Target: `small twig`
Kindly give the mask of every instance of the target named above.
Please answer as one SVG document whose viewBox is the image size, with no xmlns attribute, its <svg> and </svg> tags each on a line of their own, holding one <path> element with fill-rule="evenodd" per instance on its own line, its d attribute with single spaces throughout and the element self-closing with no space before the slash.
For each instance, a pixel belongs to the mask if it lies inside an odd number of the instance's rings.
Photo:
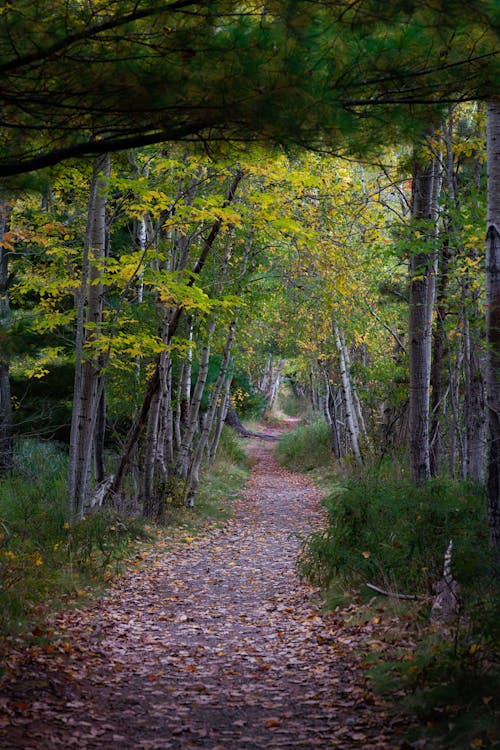
<svg viewBox="0 0 500 750">
<path fill-rule="evenodd" d="M 421 597 L 414 595 L 410 595 L 402 594 L 395 592 L 386 591 L 370 583 L 364 584 L 369 588 L 382 595 L 394 598 L 408 600 L 412 600 L 417 601 L 421 599 Z"/>
</svg>

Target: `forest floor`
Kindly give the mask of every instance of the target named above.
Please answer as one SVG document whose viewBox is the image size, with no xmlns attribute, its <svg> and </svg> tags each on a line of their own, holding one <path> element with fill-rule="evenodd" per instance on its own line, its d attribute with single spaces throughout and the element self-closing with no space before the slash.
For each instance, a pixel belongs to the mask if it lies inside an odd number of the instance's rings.
<svg viewBox="0 0 500 750">
<path fill-rule="evenodd" d="M 254 438 L 247 446 L 254 469 L 230 520 L 195 537 L 181 536 L 174 545 L 168 539 L 137 559 L 135 567 L 114 582 L 103 599 L 53 616 L 48 633 L 40 632 L 37 644 L 13 647 L 7 656 L 7 672 L 0 685 L 0 748 L 23 750 L 69 748 L 109 750 L 156 750 L 201 748 L 231 750 L 367 748 L 385 750 L 409 747 L 401 737 L 407 720 L 399 718 L 369 690 L 361 665 L 377 636 L 375 624 L 345 625 L 339 613 L 323 613 L 319 593 L 297 579 L 295 564 L 301 535 L 322 524 L 320 493 L 306 477 L 282 469 L 272 457 L 273 442 Z M 279 430 L 267 428 L 268 435 L 277 435 Z"/>
</svg>

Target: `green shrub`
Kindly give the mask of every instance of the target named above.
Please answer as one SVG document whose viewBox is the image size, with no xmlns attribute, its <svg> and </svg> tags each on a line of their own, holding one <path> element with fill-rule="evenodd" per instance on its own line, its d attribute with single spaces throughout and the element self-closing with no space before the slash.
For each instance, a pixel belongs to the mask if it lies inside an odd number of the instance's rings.
<svg viewBox="0 0 500 750">
<path fill-rule="evenodd" d="M 299 426 L 297 429 L 281 438 L 275 450 L 275 456 L 280 463 L 293 470 L 300 471 L 307 471 L 333 463 L 330 441 L 330 429 L 324 420 L 319 420 L 311 424 Z"/>
<path fill-rule="evenodd" d="M 300 571 L 318 584 L 326 586 L 336 578 L 350 585 L 369 582 L 401 591 L 418 592 L 430 592 L 432 583 L 441 577 L 445 550 L 451 538 L 454 544 L 452 564 L 454 576 L 462 585 L 474 587 L 475 583 L 488 573 L 487 526 L 485 493 L 483 488 L 471 483 L 434 480 L 416 488 L 407 482 L 382 481 L 375 478 L 349 479 L 343 487 L 338 487 L 323 501 L 328 513 L 328 524 L 325 530 L 311 534 L 307 539 L 300 558 Z"/>
</svg>

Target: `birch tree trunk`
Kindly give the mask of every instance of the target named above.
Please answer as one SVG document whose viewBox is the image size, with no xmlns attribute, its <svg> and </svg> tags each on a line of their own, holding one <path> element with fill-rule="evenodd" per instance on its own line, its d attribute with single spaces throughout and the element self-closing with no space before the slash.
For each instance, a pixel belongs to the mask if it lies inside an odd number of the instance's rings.
<svg viewBox="0 0 500 750">
<path fill-rule="evenodd" d="M 105 254 L 106 246 L 106 217 L 107 189 L 110 173 L 110 157 L 106 154 L 95 158 L 90 190 L 87 225 L 83 252 L 81 285 L 76 297 L 77 317 L 74 394 L 70 442 L 67 516 L 71 520 L 83 518 L 85 501 L 89 498 L 91 485 L 91 463 L 97 414 L 103 387 L 98 358 L 85 354 L 84 347 L 98 334 L 103 312 L 103 287 L 99 280 L 101 275 L 100 263 Z"/>
<path fill-rule="evenodd" d="M 341 418 L 340 413 L 342 406 L 342 398 L 337 388 L 334 387 L 327 375 L 327 403 L 326 408 L 328 409 L 331 421 L 330 424 L 330 439 L 331 449 L 335 457 L 340 460 L 342 457 L 342 435 L 343 421 Z"/>
<path fill-rule="evenodd" d="M 334 324 L 333 329 L 336 345 L 339 357 L 340 371 L 344 401 L 345 416 L 353 455 L 358 463 L 362 462 L 359 444 L 359 426 L 357 422 L 351 380 L 351 376 L 347 366 L 345 344 L 339 328 Z"/>
<path fill-rule="evenodd" d="M 430 457 L 430 475 L 436 477 L 439 470 L 439 463 L 442 445 L 441 424 L 441 407 L 443 395 L 443 364 L 447 353 L 445 329 L 446 301 L 446 294 L 448 283 L 449 257 L 448 238 L 444 238 L 444 246 L 441 248 L 438 285 L 437 291 L 436 322 L 432 337 L 431 391 Z"/>
<path fill-rule="evenodd" d="M 211 340 L 215 327 L 215 319 L 212 319 L 207 326 L 207 336 L 206 341 L 201 351 L 198 375 L 192 396 L 186 428 L 183 434 L 180 449 L 178 452 L 177 463 L 178 471 L 181 477 L 187 479 L 189 468 L 189 456 L 198 425 L 198 421 L 201 402 L 207 379 L 211 347 Z"/>
<path fill-rule="evenodd" d="M 467 477 L 474 481 L 483 483 L 485 479 L 485 451 L 486 435 L 484 389 L 483 375 L 478 348 L 476 332 L 471 332 L 469 352 L 469 372 L 470 376 L 469 399 L 469 412 L 467 418 L 467 430 L 468 434 L 467 447 Z"/>
<path fill-rule="evenodd" d="M 123 452 L 114 478 L 108 489 L 106 497 L 108 500 L 119 494 L 138 440 L 147 422 L 149 410 L 153 400 L 160 387 L 160 358 L 157 357 L 155 369 L 147 384 L 145 395 L 139 412 L 128 433 Z M 193 274 L 187 283 L 188 288 L 193 285 L 196 277 L 203 269 L 223 225 L 223 221 L 221 217 L 214 222 L 208 235 L 203 244 L 198 258 L 192 270 Z M 166 346 L 170 343 L 178 328 L 184 309 L 180 306 L 173 311 L 165 338 Z M 244 176 L 242 170 L 237 170 L 232 181 L 222 208 L 230 206 L 234 199 L 239 185 Z M 182 251 L 187 260 L 188 241 Z"/>
<path fill-rule="evenodd" d="M 182 443 L 182 435 L 186 428 L 188 423 L 191 399 L 192 362 L 193 360 L 193 324 L 191 319 L 189 322 L 189 334 L 188 336 L 190 343 L 185 359 L 181 366 L 179 382 L 175 426 L 176 444 L 177 452 L 180 451 Z"/>
<path fill-rule="evenodd" d="M 412 219 L 420 234 L 418 242 L 422 244 L 422 234 L 424 238 L 423 247 L 413 254 L 410 259 L 409 347 L 410 373 L 409 412 L 410 454 L 411 477 L 414 484 L 420 484 L 430 478 L 429 420 L 432 329 L 433 291 L 432 275 L 434 270 L 435 257 L 432 247 L 436 217 L 434 213 L 436 196 L 435 182 L 438 178 L 436 160 L 424 168 L 416 162 L 414 169 L 412 187 Z"/>
<path fill-rule="evenodd" d="M 209 464 L 213 465 L 215 461 L 222 432 L 230 404 L 230 395 L 232 379 L 232 375 L 226 378 L 226 382 L 217 412 L 217 414 L 207 454 Z"/>
<path fill-rule="evenodd" d="M 199 475 L 202 462 L 207 447 L 210 434 L 214 425 L 220 398 L 225 384 L 228 372 L 232 344 L 234 339 L 235 329 L 235 321 L 230 326 L 225 345 L 219 373 L 211 395 L 208 411 L 203 415 L 201 432 L 196 447 L 193 458 L 190 464 L 186 487 L 186 506 L 193 507 L 196 494 L 199 482 Z"/>
<path fill-rule="evenodd" d="M 486 247 L 486 310 L 487 359 L 486 378 L 487 410 L 487 478 L 488 514 L 490 533 L 490 543 L 496 575 L 500 575 L 500 99 L 487 103 L 487 171 L 488 197 Z"/>
<path fill-rule="evenodd" d="M 12 470 L 13 464 L 12 408 L 10 384 L 10 359 L 8 349 L 3 346 L 0 352 L 0 475 Z M 8 227 L 8 220 L 9 208 L 6 201 L 0 201 L 0 330 L 8 328 L 10 319 L 9 288 L 9 277 L 8 264 L 9 248 L 4 246 L 4 240 Z"/>
<path fill-rule="evenodd" d="M 373 447 L 367 430 L 360 399 L 357 392 L 356 385 L 350 374 L 352 370 L 351 365 L 351 359 L 348 346 L 346 346 L 344 336 L 342 331 L 340 331 L 340 335 L 343 347 L 346 369 L 349 374 L 349 378 L 350 382 L 354 408 L 355 421 L 357 425 L 358 439 L 363 438 L 364 443 L 370 453 L 373 453 Z"/>
<path fill-rule="evenodd" d="M 153 397 L 148 419 L 148 426 L 144 449 L 143 482 L 142 501 L 144 518 L 159 523 L 163 522 L 170 475 L 169 470 L 172 457 L 172 436 L 173 438 L 171 403 L 171 373 L 172 365 L 170 353 L 166 350 L 160 354 L 160 387 Z"/>
</svg>

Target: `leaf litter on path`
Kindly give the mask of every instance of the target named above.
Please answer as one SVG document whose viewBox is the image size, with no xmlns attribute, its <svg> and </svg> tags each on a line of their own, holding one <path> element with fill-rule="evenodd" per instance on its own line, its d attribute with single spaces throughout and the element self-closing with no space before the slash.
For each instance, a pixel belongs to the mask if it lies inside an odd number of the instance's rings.
<svg viewBox="0 0 500 750">
<path fill-rule="evenodd" d="M 298 579 L 294 568 L 301 535 L 323 523 L 319 492 L 307 478 L 282 469 L 272 457 L 272 444 L 255 439 L 250 446 L 254 472 L 230 520 L 172 548 L 158 548 L 144 559 L 142 569 L 134 568 L 113 584 L 106 597 L 85 608 L 62 612 L 51 624 L 54 634 L 49 643 L 10 650 L 5 677 L 0 685 L 0 749 L 37 750 L 53 748 L 167 750 L 225 750 L 369 748 L 387 750 L 408 746 L 400 739 L 402 724 L 371 692 L 364 679 L 361 664 L 370 626 L 345 626 L 337 613 L 323 613 L 317 592 Z"/>
</svg>

